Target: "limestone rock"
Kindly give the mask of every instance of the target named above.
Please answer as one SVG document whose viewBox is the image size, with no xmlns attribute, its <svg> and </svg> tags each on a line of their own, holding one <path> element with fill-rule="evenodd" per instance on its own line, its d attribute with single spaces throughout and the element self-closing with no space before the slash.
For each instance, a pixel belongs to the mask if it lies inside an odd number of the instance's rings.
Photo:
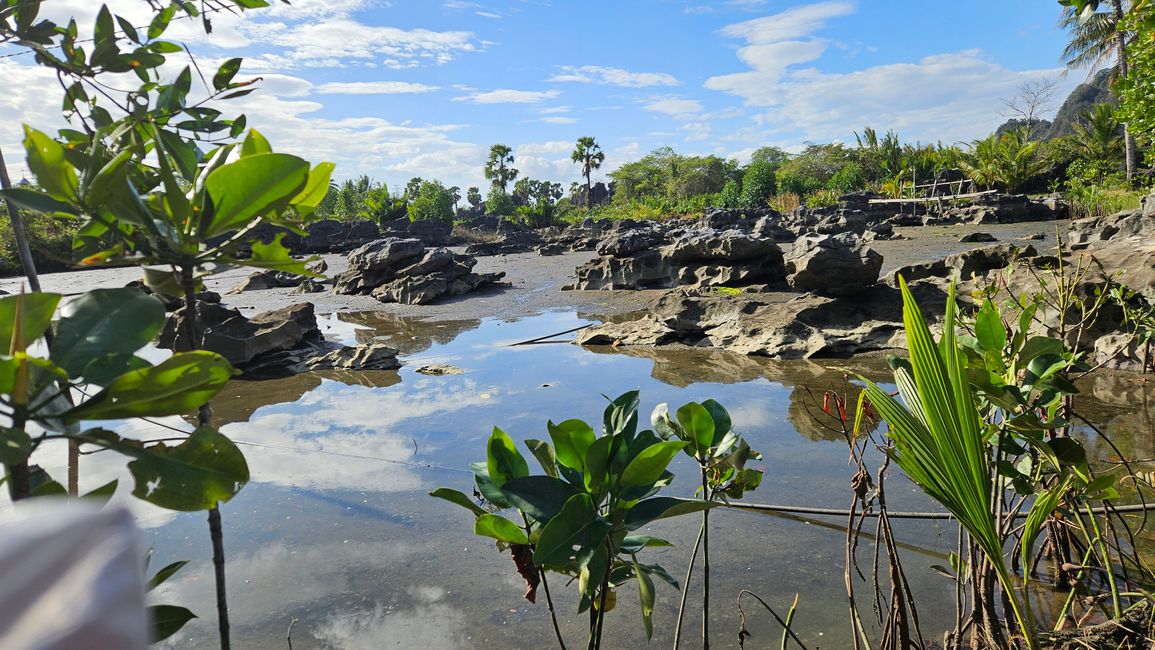
<svg viewBox="0 0 1155 650">
<path fill-rule="evenodd" d="M 797 241 L 786 259 L 787 281 L 792 289 L 802 292 L 818 292 L 827 295 L 850 295 L 871 286 L 877 281 L 883 262 L 883 256 L 864 244 L 861 239 L 849 234 L 830 236 L 806 237 Z"/>
</svg>

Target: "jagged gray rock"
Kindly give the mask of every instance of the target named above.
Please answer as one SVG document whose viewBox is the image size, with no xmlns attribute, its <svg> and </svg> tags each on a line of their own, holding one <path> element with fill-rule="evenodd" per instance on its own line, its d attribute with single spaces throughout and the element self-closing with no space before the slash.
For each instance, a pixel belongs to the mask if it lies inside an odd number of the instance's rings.
<svg viewBox="0 0 1155 650">
<path fill-rule="evenodd" d="M 847 295 L 859 292 L 877 283 L 883 262 L 883 256 L 865 244 L 862 239 L 849 233 L 839 235 L 815 236 L 800 238 L 785 259 L 788 283 L 793 290 L 801 292 L 817 292 L 826 295 Z"/>
<path fill-rule="evenodd" d="M 444 248 L 426 249 L 419 240 L 387 238 L 367 244 L 349 254 L 349 268 L 335 278 L 334 292 L 344 294 L 368 294 L 382 302 L 395 302 L 407 304 L 426 304 L 445 296 L 461 295 L 487 285 L 494 285 L 505 276 L 504 272 L 481 274 L 471 272 L 477 260 L 471 256 L 457 254 Z"/>
</svg>

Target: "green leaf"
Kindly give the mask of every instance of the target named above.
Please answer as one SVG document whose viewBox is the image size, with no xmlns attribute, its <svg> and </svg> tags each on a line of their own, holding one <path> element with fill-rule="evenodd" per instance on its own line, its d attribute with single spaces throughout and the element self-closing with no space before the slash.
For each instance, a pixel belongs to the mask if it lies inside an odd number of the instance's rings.
<svg viewBox="0 0 1155 650">
<path fill-rule="evenodd" d="M 24 126 L 25 136 L 24 142 L 29 168 L 36 177 L 39 185 L 54 198 L 65 202 L 76 203 L 78 199 L 78 179 L 75 171 L 66 159 L 63 147 L 44 133 L 27 126 Z"/>
<path fill-rule="evenodd" d="M 16 330 L 17 314 L 20 313 L 20 325 L 15 350 L 24 350 L 41 337 L 50 325 L 52 317 L 61 298 L 61 294 L 49 293 L 29 293 L 0 297 L 0 354 L 8 354 L 13 348 L 13 338 Z"/>
<path fill-rule="evenodd" d="M 517 449 L 511 438 L 496 426 L 492 433 L 487 446 L 487 466 L 489 478 L 497 488 L 501 488 L 509 479 L 528 476 L 528 465 L 526 461 Z"/>
<path fill-rule="evenodd" d="M 584 483 L 587 490 L 591 492 L 600 492 L 605 486 L 609 461 L 610 448 L 615 440 L 612 436 L 606 435 L 596 440 L 589 448 L 585 462 Z"/>
<path fill-rule="evenodd" d="M 699 456 L 704 456 L 705 452 L 713 445 L 715 433 L 715 423 L 709 411 L 699 403 L 691 402 L 679 408 L 676 413 L 679 424 L 693 443 Z"/>
<path fill-rule="evenodd" d="M 88 492 L 81 497 L 92 502 L 100 503 L 102 505 L 107 504 L 114 494 L 119 484 L 119 479 L 113 479 L 107 483 Z"/>
<path fill-rule="evenodd" d="M 165 308 L 161 301 L 134 288 L 92 290 L 66 302 L 62 307 L 57 333 L 51 348 L 51 360 L 69 373 L 71 377 L 79 377 L 93 361 L 110 354 L 132 354 L 153 340 L 163 327 L 165 320 Z"/>
<path fill-rule="evenodd" d="M 619 552 L 626 554 L 633 554 L 638 552 L 647 547 L 670 547 L 673 545 L 668 541 L 663 539 L 645 535 L 627 535 L 620 544 Z"/>
<path fill-rule="evenodd" d="M 334 163 L 324 162 L 316 165 L 309 172 L 306 184 L 299 194 L 293 198 L 290 204 L 302 218 L 307 217 L 314 212 L 329 191 L 332 173 L 335 168 Z"/>
<path fill-rule="evenodd" d="M 306 184 L 309 168 L 308 163 L 297 157 L 285 154 L 263 153 L 245 157 L 216 169 L 206 179 L 205 188 L 212 202 L 212 211 L 206 210 L 200 234 L 202 238 L 209 238 L 228 233 L 246 225 L 258 216 L 282 211 Z"/>
<path fill-rule="evenodd" d="M 636 430 L 637 422 L 637 410 L 640 403 L 639 392 L 635 390 L 625 393 L 611 401 L 610 405 L 604 410 L 603 421 L 606 434 L 624 435 L 628 438 L 632 438 Z"/>
<path fill-rule="evenodd" d="M 664 441 L 652 445 L 640 452 L 627 466 L 622 473 L 619 484 L 621 488 L 652 486 L 661 476 L 675 456 L 690 443 L 682 441 Z"/>
<path fill-rule="evenodd" d="M 272 147 L 266 138 L 260 132 L 255 129 L 251 129 L 244 141 L 243 141 L 240 154 L 242 158 L 256 155 L 273 153 Z"/>
<path fill-rule="evenodd" d="M 320 278 L 325 276 L 311 271 L 307 268 L 309 263 L 317 259 L 316 257 L 302 260 L 292 258 L 289 249 L 281 242 L 287 233 L 279 232 L 268 244 L 255 239 L 251 244 L 252 255 L 248 258 L 237 262 L 246 266 L 290 273 L 309 277 Z"/>
<path fill-rule="evenodd" d="M 1007 339 L 1007 333 L 998 311 L 993 302 L 987 299 L 976 315 L 975 330 L 976 337 L 984 350 L 992 352 L 1000 352 L 1004 349 Z"/>
<path fill-rule="evenodd" d="M 211 399 L 225 386 L 232 374 L 232 368 L 224 358 L 212 352 L 195 351 L 175 354 L 159 365 L 126 373 L 112 382 L 94 397 L 65 414 L 65 420 L 70 421 L 188 414 Z"/>
<path fill-rule="evenodd" d="M 244 59 L 238 58 L 230 58 L 220 65 L 212 80 L 213 89 L 218 91 L 226 89 L 238 73 Z"/>
<path fill-rule="evenodd" d="M 561 511 L 543 527 L 535 551 L 534 564 L 554 568 L 566 568 L 575 553 L 575 547 L 591 550 L 602 543 L 611 527 L 609 523 L 598 517 L 594 502 L 588 495 L 578 494 L 567 501 Z"/>
<path fill-rule="evenodd" d="M 474 532 L 478 535 L 492 538 L 508 544 L 529 544 L 529 540 L 524 531 L 507 518 L 494 514 L 487 513 L 479 516 L 476 520 Z"/>
<path fill-rule="evenodd" d="M 26 209 L 46 214 L 61 213 L 72 215 L 78 214 L 78 210 L 71 204 L 60 201 L 45 193 L 39 191 L 23 188 L 11 188 L 6 190 L 0 190 L 0 194 L 10 201 Z"/>
<path fill-rule="evenodd" d="M 429 495 L 461 506 L 469 510 L 476 516 L 480 516 L 488 513 L 476 503 L 470 497 L 459 491 L 448 488 L 438 488 L 429 493 Z"/>
<path fill-rule="evenodd" d="M 589 447 L 595 442 L 596 434 L 588 424 L 580 420 L 572 419 L 556 425 L 551 421 L 546 424 L 556 452 L 558 463 L 566 467 L 579 471 L 584 471 Z"/>
<path fill-rule="evenodd" d="M 702 405 L 710 415 L 713 422 L 715 431 L 714 436 L 714 443 L 710 446 L 716 446 L 721 445 L 719 441 L 732 432 L 733 428 L 731 418 L 727 410 L 719 403 L 712 399 L 707 399 Z"/>
<path fill-rule="evenodd" d="M 26 462 L 32 451 L 32 441 L 28 433 L 21 429 L 0 427 L 0 464 L 11 465 Z"/>
<path fill-rule="evenodd" d="M 625 524 L 629 530 L 635 530 L 655 520 L 699 512 L 717 507 L 719 503 L 695 499 L 685 499 L 673 497 L 654 497 L 640 501 L 628 510 L 625 520 Z"/>
<path fill-rule="evenodd" d="M 147 608 L 149 619 L 151 623 L 150 632 L 150 643 L 157 643 L 168 638 L 180 630 L 186 623 L 197 617 L 189 610 L 183 607 L 168 605 L 156 605 Z"/>
<path fill-rule="evenodd" d="M 160 444 L 145 446 L 129 441 L 117 441 L 105 444 L 111 448 L 135 459 L 127 465 L 135 481 L 133 495 L 160 507 L 172 510 L 189 512 L 207 510 L 231 499 L 249 481 L 249 470 L 243 455 L 233 442 L 213 428 L 203 426 L 197 428 L 187 439 L 175 446 Z"/>
<path fill-rule="evenodd" d="M 152 591 L 170 578 L 186 565 L 188 564 L 188 561 L 178 561 L 170 564 L 159 570 L 148 582 L 146 586 L 146 591 Z"/>
<path fill-rule="evenodd" d="M 537 475 L 509 479 L 500 489 L 511 505 L 525 512 L 541 522 L 546 522 L 553 518 L 577 492 L 573 486 L 557 478 Z"/>
<path fill-rule="evenodd" d="M 548 476 L 556 478 L 558 475 L 557 458 L 553 447 L 548 443 L 544 441 L 533 439 L 528 439 L 524 442 Z"/>
<path fill-rule="evenodd" d="M 635 557 L 633 563 L 639 591 L 639 598 L 644 626 L 646 631 L 647 640 L 652 639 L 653 631 L 653 625 L 652 616 L 654 607 L 655 595 L 654 584 L 648 572 L 641 566 L 637 562 Z"/>
</svg>

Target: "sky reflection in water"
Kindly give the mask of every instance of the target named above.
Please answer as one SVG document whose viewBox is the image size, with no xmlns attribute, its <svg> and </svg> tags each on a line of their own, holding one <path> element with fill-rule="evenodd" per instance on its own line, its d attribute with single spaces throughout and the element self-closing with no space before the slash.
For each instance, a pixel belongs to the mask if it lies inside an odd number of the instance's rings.
<svg viewBox="0 0 1155 650">
<path fill-rule="evenodd" d="M 817 425 L 808 412 L 809 394 L 844 385 L 840 363 L 777 362 L 708 351 L 590 351 L 566 344 L 508 346 L 587 323 L 574 313 L 552 313 L 516 321 L 487 320 L 429 324 L 380 314 L 341 314 L 323 323 L 329 337 L 346 343 L 384 341 L 401 349 L 406 364 L 400 371 L 309 375 L 262 382 L 235 382 L 214 406 L 225 433 L 243 445 L 254 479 L 223 511 L 228 556 L 229 597 L 237 647 L 285 648 L 285 633 L 293 619 L 293 648 L 546 648 L 553 644 L 546 607 L 525 602 L 511 560 L 474 535 L 467 512 L 426 495 L 438 485 L 471 492 L 468 463 L 484 458 L 484 442 L 495 424 L 517 439 L 546 438 L 545 422 L 576 417 L 599 423 L 606 396 L 641 388 L 643 422 L 656 404 L 719 399 L 753 447 L 765 454 L 766 479 L 752 501 L 844 508 L 849 497 L 846 447 L 840 436 Z M 712 519 L 714 623 L 717 647 L 735 644 L 738 626 L 733 597 L 747 587 L 784 610 L 795 593 L 803 594 L 796 624 L 802 638 L 827 648 L 847 643 L 841 532 L 805 522 L 734 511 L 718 511 Z M 213 646 L 215 622 L 207 529 L 201 515 L 172 515 L 127 497 L 156 548 L 153 569 L 180 558 L 192 562 L 160 591 L 158 601 L 184 604 L 202 615 L 169 643 L 173 648 Z M 953 614 L 948 581 L 928 570 L 953 545 L 954 531 L 934 524 L 904 521 L 896 526 L 898 538 L 930 553 L 907 553 L 906 560 L 928 635 L 938 636 L 940 612 Z M 681 578 L 698 523 L 692 518 L 653 525 L 651 532 L 676 543 L 648 555 Z M 631 582 L 606 627 L 612 648 L 645 641 Z M 553 589 L 567 636 L 577 644 L 585 632 L 570 589 L 557 579 Z M 655 613 L 655 645 L 668 644 L 679 594 L 662 584 Z M 894 477 L 888 484 L 888 501 L 894 509 L 931 509 L 909 483 Z M 97 485 L 125 472 L 97 458 L 84 464 L 84 484 Z M 688 497 L 694 489 L 690 459 L 678 459 L 671 492 Z M 768 644 L 780 634 L 763 614 L 751 612 L 757 646 Z M 426 376 L 415 372 L 424 363 L 449 363 L 465 370 L 462 375 Z M 884 378 L 882 362 L 858 363 L 854 370 Z M 700 586 L 692 585 L 691 608 Z"/>
</svg>

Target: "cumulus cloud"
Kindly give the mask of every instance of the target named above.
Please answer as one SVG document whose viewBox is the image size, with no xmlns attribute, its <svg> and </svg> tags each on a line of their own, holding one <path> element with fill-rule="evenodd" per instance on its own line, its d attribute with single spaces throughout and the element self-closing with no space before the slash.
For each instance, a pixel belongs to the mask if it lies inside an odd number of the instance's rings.
<svg viewBox="0 0 1155 650">
<path fill-rule="evenodd" d="M 551 77 L 546 81 L 555 82 L 570 82 L 587 83 L 628 87 L 675 86 L 680 85 L 680 81 L 670 74 L 654 72 L 633 72 L 619 68 L 589 65 L 585 66 L 564 66 L 561 73 Z"/>
<path fill-rule="evenodd" d="M 997 108 L 1003 98 L 1011 96 L 1023 81 L 1057 75 L 1058 70 L 1014 71 L 995 62 L 979 49 L 928 56 L 915 61 L 873 66 L 847 72 L 829 73 L 808 65 L 822 59 L 832 42 L 817 35 L 833 19 L 853 14 L 856 6 L 852 2 L 830 1 L 793 8 L 776 14 L 729 25 L 720 30 L 723 36 L 744 40 L 736 55 L 749 70 L 708 78 L 704 87 L 742 98 L 747 106 L 773 109 L 753 118 L 756 125 L 773 128 L 763 131 L 772 137 L 793 131 L 802 140 L 823 141 L 847 136 L 851 130 L 867 125 L 897 129 L 904 138 L 947 141 L 968 140 L 990 132 L 1002 121 Z"/>
<path fill-rule="evenodd" d="M 455 97 L 453 101 L 480 104 L 528 104 L 537 103 L 558 97 L 561 92 L 556 90 L 534 91 L 503 89 L 488 91 L 481 91 L 462 96 Z"/>
</svg>

